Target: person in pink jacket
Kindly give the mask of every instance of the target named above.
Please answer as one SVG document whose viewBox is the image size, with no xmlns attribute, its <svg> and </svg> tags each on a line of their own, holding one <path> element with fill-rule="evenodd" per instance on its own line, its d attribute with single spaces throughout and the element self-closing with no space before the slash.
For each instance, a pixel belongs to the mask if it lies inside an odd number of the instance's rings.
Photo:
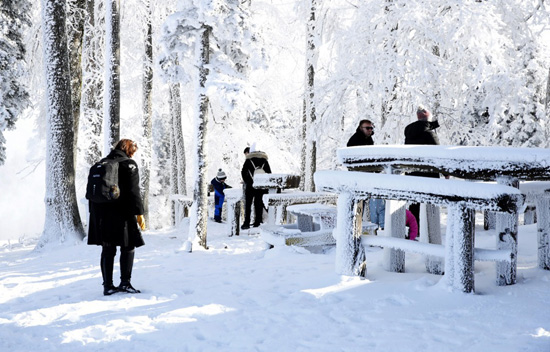
<svg viewBox="0 0 550 352">
<path fill-rule="evenodd" d="M 412 212 L 407 209 L 406 210 L 406 224 L 409 228 L 409 230 L 408 239 L 413 240 L 415 240 L 418 234 L 418 224 L 415 217 Z"/>
</svg>

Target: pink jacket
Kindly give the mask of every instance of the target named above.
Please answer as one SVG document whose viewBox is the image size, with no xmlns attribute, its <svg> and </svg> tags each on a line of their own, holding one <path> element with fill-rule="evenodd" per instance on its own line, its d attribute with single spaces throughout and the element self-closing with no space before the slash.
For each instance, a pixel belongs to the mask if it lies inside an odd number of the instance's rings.
<svg viewBox="0 0 550 352">
<path fill-rule="evenodd" d="M 406 210 L 406 224 L 409 228 L 409 239 L 411 240 L 415 240 L 418 234 L 418 225 L 416 219 L 412 213 L 408 210 Z"/>
</svg>

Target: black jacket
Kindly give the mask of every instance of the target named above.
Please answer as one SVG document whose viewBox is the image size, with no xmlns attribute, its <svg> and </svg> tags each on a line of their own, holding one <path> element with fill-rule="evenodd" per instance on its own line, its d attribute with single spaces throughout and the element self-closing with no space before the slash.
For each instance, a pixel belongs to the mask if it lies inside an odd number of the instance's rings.
<svg viewBox="0 0 550 352">
<path fill-rule="evenodd" d="M 255 172 L 255 168 L 262 168 L 267 173 L 271 173 L 270 165 L 269 164 L 267 154 L 261 151 L 255 151 L 248 154 L 242 168 L 241 173 L 242 178 L 246 186 L 253 186 L 253 177 Z"/>
<path fill-rule="evenodd" d="M 440 145 L 439 140 L 434 130 L 439 127 L 438 121 L 419 120 L 406 126 L 404 133 L 405 135 L 405 144 L 424 145 Z"/>
<path fill-rule="evenodd" d="M 374 145 L 373 141 L 372 136 L 365 136 L 363 132 L 361 131 L 359 127 L 358 127 L 355 132 L 349 140 L 346 147 L 357 146 L 370 145 Z"/>
<path fill-rule="evenodd" d="M 119 163 L 119 176 L 120 198 L 111 203 L 97 203 L 89 202 L 90 219 L 89 223 L 88 244 L 93 245 L 99 245 L 108 244 L 118 246 L 129 246 L 138 247 L 144 244 L 136 219 L 136 215 L 142 215 L 144 211 L 139 185 L 139 174 L 138 167 L 135 161 L 130 158 Z M 110 159 L 116 159 L 127 158 L 127 156 L 122 150 L 114 150 L 106 157 Z"/>
</svg>

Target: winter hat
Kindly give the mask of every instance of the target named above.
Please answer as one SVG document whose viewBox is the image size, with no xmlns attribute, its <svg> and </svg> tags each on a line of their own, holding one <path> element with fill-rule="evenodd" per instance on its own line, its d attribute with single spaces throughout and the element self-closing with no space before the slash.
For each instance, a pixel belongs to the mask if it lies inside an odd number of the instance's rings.
<svg viewBox="0 0 550 352">
<path fill-rule="evenodd" d="M 250 149 L 250 153 L 257 151 L 258 151 L 256 144 L 256 142 L 255 142 L 251 144 Z"/>
<path fill-rule="evenodd" d="M 417 109 L 417 118 L 420 119 L 427 119 L 432 114 L 426 109 L 425 109 L 423 105 L 419 105 Z"/>
<path fill-rule="evenodd" d="M 224 171 L 220 168 L 218 171 L 217 175 L 217 179 L 221 180 L 225 180 L 227 177 Z"/>
</svg>

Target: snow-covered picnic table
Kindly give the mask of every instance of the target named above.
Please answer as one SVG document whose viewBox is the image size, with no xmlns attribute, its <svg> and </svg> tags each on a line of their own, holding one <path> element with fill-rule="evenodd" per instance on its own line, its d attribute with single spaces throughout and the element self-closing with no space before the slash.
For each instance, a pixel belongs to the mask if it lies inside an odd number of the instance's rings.
<svg viewBox="0 0 550 352">
<path fill-rule="evenodd" d="M 362 276 L 366 276 L 366 257 L 361 238 L 362 230 L 361 217 L 363 200 L 371 197 L 388 199 L 387 208 L 391 214 L 390 219 L 386 219 L 385 231 L 397 238 L 391 242 L 388 258 L 388 268 L 393 271 L 404 272 L 404 251 L 412 248 L 405 238 L 405 207 L 407 200 L 447 206 L 449 210 L 445 263 L 445 274 L 452 286 L 465 292 L 474 291 L 474 209 L 484 209 L 501 212 L 515 212 L 523 202 L 523 196 L 518 189 L 508 186 L 491 183 L 477 183 L 454 180 L 434 179 L 422 177 L 342 171 L 320 171 L 315 174 L 315 183 L 323 191 L 338 193 L 336 238 L 337 244 L 336 253 L 337 269 L 340 273 L 348 275 L 354 274 Z M 499 251 L 490 257 L 498 263 L 512 263 L 515 258 L 512 249 Z M 443 247 L 441 244 L 432 244 L 429 248 Z M 429 255 L 435 250 L 429 249 L 424 253 Z"/>
<path fill-rule="evenodd" d="M 383 145 L 381 146 L 370 146 L 342 148 L 337 151 L 338 160 L 349 170 L 375 172 L 386 170 L 405 172 L 421 171 L 430 172 L 437 172 L 469 180 L 495 181 L 500 184 L 519 187 L 519 181 L 550 181 L 550 150 L 542 148 L 531 148 L 472 146 L 418 145 Z M 539 184 L 532 187 L 538 187 L 536 199 L 539 235 L 539 267 L 550 271 L 550 192 L 544 192 Z M 513 214 L 499 214 L 496 219 L 497 245 L 497 249 L 511 249 L 516 257 L 517 253 L 518 211 Z M 509 269 L 506 263 L 497 263 L 497 273 L 499 284 L 514 284 L 516 280 L 516 259 Z"/>
</svg>

